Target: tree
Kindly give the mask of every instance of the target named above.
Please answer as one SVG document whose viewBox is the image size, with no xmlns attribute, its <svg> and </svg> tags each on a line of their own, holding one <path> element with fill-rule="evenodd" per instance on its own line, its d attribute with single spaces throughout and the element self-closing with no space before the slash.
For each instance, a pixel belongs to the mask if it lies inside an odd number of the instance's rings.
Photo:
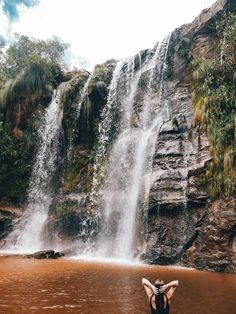
<svg viewBox="0 0 236 314">
<path fill-rule="evenodd" d="M 2 116 L 6 118 L 7 112 L 11 111 L 11 116 L 15 116 L 14 122 L 8 121 L 11 125 L 15 123 L 13 133 L 16 136 L 22 136 L 22 131 L 20 130 L 21 118 L 21 112 L 31 110 L 39 103 L 43 104 L 44 103 L 43 99 L 47 99 L 46 104 L 53 89 L 61 82 L 62 76 L 62 68 L 64 67 L 63 58 L 65 51 L 68 47 L 68 44 L 62 43 L 56 37 L 50 40 L 39 40 L 23 35 L 15 34 L 14 42 L 10 45 L 6 51 L 1 53 L 0 58 L 0 101 Z"/>
<path fill-rule="evenodd" d="M 60 42 L 59 38 L 54 38 L 51 40 L 39 40 L 22 35 L 15 34 L 15 38 L 12 44 L 6 49 L 4 41 L 0 41 L 0 197 L 1 201 L 6 201 L 17 203 L 24 201 L 32 169 L 34 150 L 37 143 L 37 139 L 36 132 L 39 120 L 43 111 L 43 107 L 47 105 L 51 98 L 53 89 L 62 81 L 63 77 L 62 71 L 64 66 L 63 59 L 64 53 L 68 45 Z"/>
<path fill-rule="evenodd" d="M 16 33 L 13 42 L 4 54 L 2 59 L 0 62 L 0 73 L 8 79 L 13 78 L 28 65 L 36 60 L 40 59 L 50 63 L 60 65 L 61 67 L 65 66 L 63 59 L 64 54 L 69 45 L 61 42 L 57 37 L 47 40 L 39 40 L 28 36 L 22 35 Z"/>
</svg>

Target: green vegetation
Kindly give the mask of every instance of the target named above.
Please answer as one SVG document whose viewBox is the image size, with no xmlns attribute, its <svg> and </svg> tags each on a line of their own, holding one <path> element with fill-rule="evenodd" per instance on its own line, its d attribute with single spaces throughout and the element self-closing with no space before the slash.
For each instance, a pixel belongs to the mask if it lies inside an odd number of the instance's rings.
<svg viewBox="0 0 236 314">
<path fill-rule="evenodd" d="M 68 160 L 65 177 L 64 188 L 64 192 L 70 192 L 76 189 L 82 189 L 84 193 L 90 191 L 91 187 L 93 171 L 93 163 L 95 154 L 95 150 L 88 151 L 84 149 L 82 145 L 75 145 L 72 152 L 72 158 Z"/>
<path fill-rule="evenodd" d="M 11 136 L 8 124 L 3 127 L 1 124 L 0 129 L 0 193 L 1 201 L 17 204 L 22 203 L 25 199 L 26 192 L 28 185 L 28 181 L 31 173 L 32 167 L 32 145 L 29 145 L 29 139 L 27 135 L 20 138 L 16 138 Z"/>
<path fill-rule="evenodd" d="M 97 129 L 99 121 L 98 120 L 101 109 L 105 105 L 108 92 L 108 87 L 110 83 L 115 64 L 116 64 L 115 60 L 109 60 L 102 64 L 96 66 L 93 73 L 92 72 L 92 77 L 89 83 L 87 94 L 84 100 L 82 105 L 80 119 L 79 124 L 81 137 L 79 143 L 84 142 L 88 143 L 88 148 L 91 149 L 95 145 L 94 141 L 97 137 Z"/>
<path fill-rule="evenodd" d="M 192 55 L 190 51 L 190 48 L 192 40 L 192 33 L 187 34 L 186 37 L 181 37 L 180 29 L 175 29 L 171 34 L 169 41 L 168 49 L 166 59 L 166 64 L 167 66 L 164 73 L 164 79 L 169 80 L 173 79 L 174 68 L 173 70 L 174 64 L 174 57 L 175 55 L 186 60 L 189 63 L 192 59 Z"/>
<path fill-rule="evenodd" d="M 58 39 L 48 40 L 49 41 L 38 40 L 17 34 L 15 34 L 15 39 L 11 46 L 6 51 L 1 53 L 0 64 L 0 103 L 1 111 L 3 115 L 3 119 L 7 117 L 7 112 L 11 111 L 15 112 L 15 123 L 19 125 L 15 125 L 15 135 L 18 136 L 22 134 L 19 130 L 21 112 L 36 106 L 40 103 L 47 104 L 53 88 L 55 88 L 61 80 L 62 76 L 62 60 L 65 50 L 68 46 L 62 43 Z"/>
<path fill-rule="evenodd" d="M 77 210 L 78 205 L 78 201 L 76 200 L 63 200 L 58 202 L 55 207 L 56 207 L 56 214 L 62 217 L 65 216 L 65 217 L 70 213 L 76 212 Z"/>
<path fill-rule="evenodd" d="M 44 41 L 16 34 L 14 40 L 10 46 L 4 50 L 5 43 L 0 39 L 0 201 L 18 204 L 24 201 L 32 167 L 36 138 L 36 131 L 38 126 L 38 122 L 42 114 L 43 108 L 50 102 L 53 89 L 63 80 L 63 54 L 69 45 L 62 43 L 56 38 Z"/>
<path fill-rule="evenodd" d="M 195 112 L 193 122 L 193 127 L 206 131 L 210 142 L 210 150 L 213 158 L 209 165 L 204 179 L 208 186 L 209 194 L 213 197 L 235 195 L 236 191 L 236 13 L 231 13 L 222 17 L 221 21 L 217 23 L 216 29 L 220 41 L 219 54 L 212 60 L 193 60 L 192 64 L 193 70 L 193 101 L 195 108 Z"/>
<path fill-rule="evenodd" d="M 177 53 L 180 57 L 185 58 L 187 59 L 191 57 L 190 52 L 190 47 L 192 38 L 184 37 L 179 41 L 178 50 L 177 48 Z"/>
<path fill-rule="evenodd" d="M 64 66 L 63 58 L 65 51 L 69 46 L 68 44 L 61 43 L 59 39 L 55 37 L 50 40 L 40 40 L 32 38 L 20 34 L 16 34 L 13 42 L 3 55 L 0 61 L 0 76 L 4 78 L 9 79 L 13 78 L 23 70 L 30 64 L 41 60 L 47 61 L 48 63 L 55 64 L 60 66 Z"/>
<path fill-rule="evenodd" d="M 78 125 L 75 127 L 76 131 L 74 135 L 73 146 L 69 160 L 67 161 L 65 174 L 64 187 L 64 191 L 69 193 L 70 192 L 77 188 L 87 192 L 91 189 L 92 178 L 93 174 L 93 164 L 97 146 L 99 117 L 101 110 L 105 104 L 108 92 L 108 87 L 110 83 L 115 64 L 115 60 L 110 60 L 101 65 L 97 65 L 94 70 L 92 77 L 89 83 L 88 89 L 82 104 Z M 69 111 L 64 115 L 65 119 L 64 125 L 69 126 L 65 129 L 68 129 L 70 124 L 71 118 L 72 106 L 68 107 Z"/>
<path fill-rule="evenodd" d="M 15 120 L 15 127 L 12 133 L 16 136 L 22 135 L 22 131 L 19 129 L 21 122 L 21 113 L 25 111 L 34 109 L 40 102 L 45 102 L 44 98 L 50 99 L 51 94 L 53 85 L 53 74 L 52 76 L 53 69 L 50 68 L 54 65 L 50 65 L 45 62 L 41 61 L 42 62 L 37 61 L 28 65 L 28 66 L 17 75 L 15 79 L 11 79 L 7 81 L 2 89 L 0 94 L 1 100 L 2 111 L 6 117 L 8 111 L 14 112 L 16 117 Z"/>
</svg>

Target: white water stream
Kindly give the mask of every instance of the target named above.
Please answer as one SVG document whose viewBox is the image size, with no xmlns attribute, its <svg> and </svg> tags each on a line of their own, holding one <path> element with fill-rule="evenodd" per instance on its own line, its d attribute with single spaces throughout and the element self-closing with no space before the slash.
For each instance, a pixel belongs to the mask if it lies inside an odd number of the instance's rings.
<svg viewBox="0 0 236 314">
<path fill-rule="evenodd" d="M 118 63 L 114 72 L 107 104 L 104 109 L 102 122 L 99 128 L 99 145 L 95 161 L 95 171 L 93 183 L 92 206 L 94 202 L 100 203 L 100 208 L 103 212 L 103 224 L 95 251 L 92 255 L 97 256 L 110 257 L 130 260 L 134 257 L 135 245 L 134 241 L 135 237 L 138 213 L 147 201 L 151 185 L 152 163 L 156 140 L 160 127 L 163 122 L 161 112 L 163 93 L 163 83 L 169 40 L 169 35 L 157 46 L 154 54 L 142 68 L 141 58 L 139 54 L 139 68 L 135 67 L 135 57 Z M 144 95 L 140 100 L 140 78 L 144 72 L 148 73 L 147 84 Z M 159 94 L 154 102 L 153 95 L 159 86 Z M 113 142 L 114 132 L 118 132 Z M 107 146 L 113 141 L 112 147 Z M 118 114 L 113 113 L 118 110 Z"/>
<path fill-rule="evenodd" d="M 95 159 L 93 185 L 91 196 L 91 207 L 94 203 L 99 204 L 100 209 L 103 213 L 103 224 L 93 256 L 109 257 L 128 260 L 132 260 L 135 254 L 136 247 L 134 241 L 138 228 L 138 215 L 148 202 L 149 192 L 151 187 L 152 171 L 152 164 L 156 140 L 159 130 L 164 120 L 162 110 L 168 111 L 168 104 L 164 102 L 164 77 L 169 41 L 169 36 L 156 46 L 155 50 L 142 65 L 141 55 L 118 62 L 113 74 L 107 103 L 101 115 L 101 123 L 99 127 L 99 143 Z M 38 133 L 39 142 L 37 155 L 32 174 L 28 196 L 27 209 L 14 230 L 7 238 L 7 248 L 19 251 L 36 251 L 44 248 L 43 233 L 44 227 L 52 200 L 54 189 L 53 179 L 56 169 L 56 163 L 59 152 L 59 141 L 63 111 L 61 100 L 61 94 L 66 88 L 65 83 L 60 85 L 41 122 Z M 90 77 L 85 85 L 78 111 L 87 92 Z M 142 74 L 146 83 L 145 88 L 141 87 Z"/>
<path fill-rule="evenodd" d="M 71 159 L 71 154 L 73 147 L 73 143 L 75 135 L 76 129 L 76 124 L 79 119 L 81 111 L 82 105 L 84 101 L 88 95 L 88 87 L 91 80 L 93 76 L 93 72 L 92 72 L 87 79 L 87 80 L 85 83 L 80 95 L 80 100 L 78 104 L 76 106 L 76 111 L 74 117 L 72 132 L 68 147 L 67 161 Z"/>
<path fill-rule="evenodd" d="M 56 163 L 59 152 L 59 142 L 63 113 L 64 99 L 64 95 L 71 87 L 69 82 L 65 82 L 60 85 L 55 93 L 53 98 L 44 115 L 41 120 L 38 132 L 38 148 L 30 182 L 26 209 L 23 215 L 13 231 L 6 240 L 7 248 L 9 250 L 29 252 L 33 252 L 44 248 L 43 230 L 47 219 L 50 206 L 53 198 L 54 188 L 53 178 L 57 167 Z M 89 83 L 92 77 L 92 73 L 88 78 L 80 95 L 80 101 L 77 105 L 74 121 L 76 122 L 79 118 L 82 104 L 87 94 Z M 70 158 L 75 129 L 73 129 L 71 139 L 70 139 L 67 159 Z"/>
<path fill-rule="evenodd" d="M 38 148 L 30 182 L 27 203 L 27 207 L 23 215 L 13 231 L 7 238 L 7 248 L 18 251 L 28 251 L 30 252 L 42 249 L 43 245 L 42 236 L 43 228 L 47 218 L 50 205 L 52 200 L 53 186 L 52 179 L 56 169 L 56 162 L 59 151 L 59 138 L 61 127 L 61 123 L 63 115 L 63 110 L 61 102 L 61 97 L 67 83 L 62 83 L 56 92 L 42 119 L 41 120 L 38 132 Z"/>
</svg>

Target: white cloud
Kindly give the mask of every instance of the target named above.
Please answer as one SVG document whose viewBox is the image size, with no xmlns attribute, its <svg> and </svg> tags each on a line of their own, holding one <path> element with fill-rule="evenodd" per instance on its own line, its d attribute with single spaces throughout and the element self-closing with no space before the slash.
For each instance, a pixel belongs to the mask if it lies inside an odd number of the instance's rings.
<svg viewBox="0 0 236 314">
<path fill-rule="evenodd" d="M 4 5 L 0 3 L 0 34 L 5 36 L 9 36 L 10 32 L 11 34 L 11 29 L 8 18 L 7 17 L 3 12 L 2 6 Z"/>
<path fill-rule="evenodd" d="M 20 19 L 12 24 L 12 32 L 16 32 L 44 39 L 55 35 L 71 45 L 70 50 L 71 64 L 78 67 L 82 66 L 90 69 L 94 64 L 103 62 L 108 59 L 113 58 L 119 59 L 136 53 L 140 50 L 154 46 L 156 42 L 177 27 L 187 22 L 191 22 L 200 12 L 201 10 L 215 2 L 214 0 L 101 0 L 41 0 L 38 6 L 28 9 L 22 6 L 20 8 Z"/>
</svg>

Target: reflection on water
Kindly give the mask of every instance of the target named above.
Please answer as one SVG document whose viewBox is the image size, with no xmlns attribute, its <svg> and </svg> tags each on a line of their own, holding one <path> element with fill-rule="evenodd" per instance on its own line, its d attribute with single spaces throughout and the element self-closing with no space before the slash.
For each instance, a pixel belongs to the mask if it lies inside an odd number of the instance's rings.
<svg viewBox="0 0 236 314">
<path fill-rule="evenodd" d="M 149 313 L 147 298 L 141 285 L 141 278 L 145 277 L 151 280 L 160 277 L 167 281 L 177 279 L 181 282 L 171 306 L 171 314 L 230 314 L 235 313 L 236 305 L 235 297 L 236 293 L 236 277 L 232 275 L 218 274 L 173 268 L 169 267 L 116 265 L 118 264 L 75 261 L 66 259 L 54 260 L 34 260 L 18 258 L 11 258 L 1 257 L 0 262 L 0 313 L 60 313 L 101 314 L 129 314 L 133 313 L 144 314 Z"/>
</svg>

